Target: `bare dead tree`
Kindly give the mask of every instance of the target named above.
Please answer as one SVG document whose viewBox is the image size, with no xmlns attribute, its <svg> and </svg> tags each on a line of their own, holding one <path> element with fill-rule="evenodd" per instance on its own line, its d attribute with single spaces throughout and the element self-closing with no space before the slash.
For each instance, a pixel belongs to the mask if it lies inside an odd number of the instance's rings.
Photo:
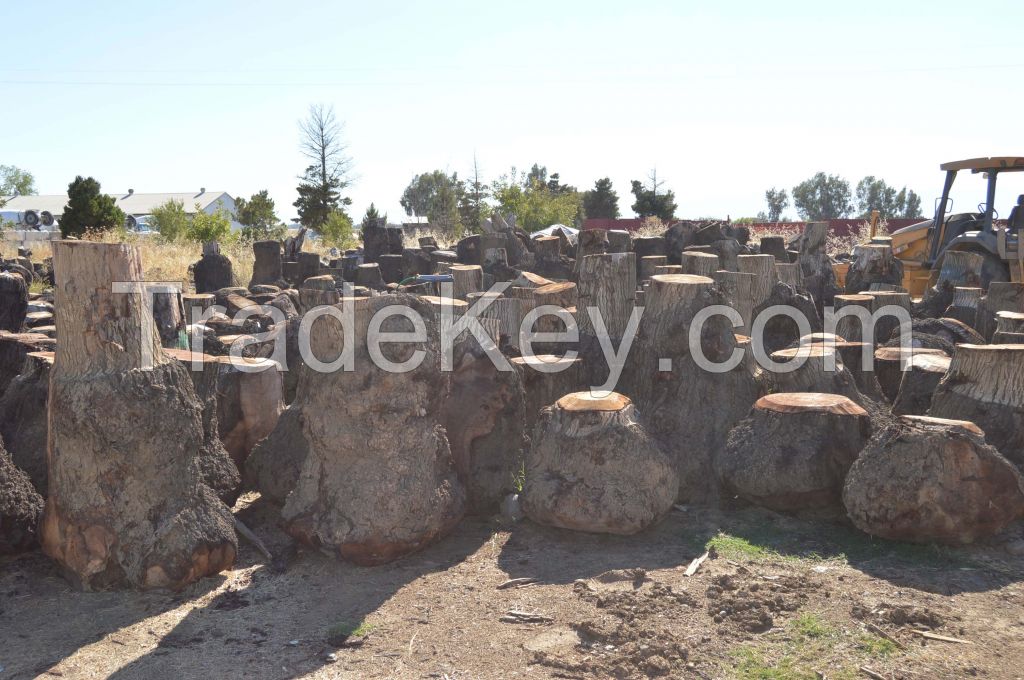
<svg viewBox="0 0 1024 680">
<path fill-rule="evenodd" d="M 300 121 L 300 151 L 310 162 L 297 189 L 300 197 L 294 204 L 299 210 L 301 220 L 304 225 L 316 228 L 324 224 L 330 212 L 338 208 L 339 204 L 348 204 L 350 200 L 341 198 L 340 192 L 349 185 L 349 175 L 352 164 L 343 135 L 343 126 L 336 118 L 333 107 L 320 104 L 311 105 L 307 118 Z"/>
</svg>

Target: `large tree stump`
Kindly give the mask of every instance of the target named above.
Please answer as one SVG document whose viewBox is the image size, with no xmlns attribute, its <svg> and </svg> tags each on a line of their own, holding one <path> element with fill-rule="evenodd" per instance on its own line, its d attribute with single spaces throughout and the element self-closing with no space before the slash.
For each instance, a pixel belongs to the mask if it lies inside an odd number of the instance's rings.
<svg viewBox="0 0 1024 680">
<path fill-rule="evenodd" d="M 47 351 L 53 351 L 56 345 L 55 340 L 39 333 L 11 333 L 4 331 L 0 331 L 0 392 L 6 389 L 12 380 L 23 370 L 27 356 L 30 352 Z"/>
<path fill-rule="evenodd" d="M 453 280 L 453 293 L 454 297 L 461 300 L 466 300 L 469 293 L 477 293 L 483 291 L 483 271 L 481 266 L 477 265 L 452 265 L 449 270 Z"/>
<path fill-rule="evenodd" d="M 653 524 L 671 509 L 678 486 L 678 479 L 672 462 L 643 427 L 630 400 L 614 392 L 602 397 L 593 397 L 589 391 L 565 395 L 543 412 L 535 430 L 533 444 L 526 458 L 522 502 L 523 511 L 534 521 L 546 525 L 583 531 L 619 534 L 633 534 Z"/>
<path fill-rule="evenodd" d="M 281 511 L 288 532 L 305 543 L 335 552 L 339 557 L 364 565 L 384 563 L 421 548 L 449 532 L 463 516 L 466 492 L 458 479 L 443 425 L 442 409 L 449 390 L 449 374 L 440 370 L 439 336 L 432 306 L 416 297 L 400 294 L 358 300 L 355 310 L 354 334 L 345 333 L 337 320 L 326 316 L 311 328 L 311 350 L 319 357 L 336 357 L 351 342 L 353 370 L 305 371 L 293 408 L 297 409 L 309 449 L 296 484 Z M 398 365 L 422 355 L 419 365 L 403 372 L 391 372 L 377 366 L 370 354 L 367 331 L 371 318 L 384 307 L 406 306 L 424 321 L 427 341 L 382 344 L 379 357 Z M 384 319 L 381 331 L 412 333 L 412 321 L 400 315 Z M 359 395 L 340 401 L 337 395 Z"/>
<path fill-rule="evenodd" d="M 772 361 L 786 365 L 779 372 L 769 372 L 771 382 L 776 392 L 804 393 L 808 392 L 836 394 L 845 396 L 857 403 L 862 403 L 863 399 L 850 372 L 844 366 L 841 357 L 834 348 L 819 343 L 795 348 L 779 350 L 770 355 Z"/>
<path fill-rule="evenodd" d="M 258 442 L 270 434 L 275 428 L 280 415 L 284 408 L 284 396 L 283 375 L 277 362 L 267 358 L 235 359 L 228 357 L 216 357 L 218 424 L 218 433 L 230 457 L 240 469 Z"/>
<path fill-rule="evenodd" d="M 945 356 L 943 350 L 926 348 L 903 348 L 896 346 L 892 347 L 881 347 L 874 352 L 874 363 L 875 373 L 884 397 L 891 403 L 896 399 L 903 377 L 904 370 L 914 356 L 929 355 Z"/>
<path fill-rule="evenodd" d="M 789 263 L 789 256 L 787 251 L 785 238 L 781 236 L 765 236 L 760 238 L 759 243 L 759 254 L 772 255 L 778 262 Z"/>
<path fill-rule="evenodd" d="M 955 287 L 952 302 L 944 313 L 944 317 L 956 319 L 969 326 L 975 327 L 977 323 L 979 304 L 983 295 L 983 289 L 979 287 Z"/>
<path fill-rule="evenodd" d="M 215 242 L 204 243 L 202 256 L 192 267 L 196 293 L 208 293 L 233 285 L 233 273 L 231 260 L 220 252 L 219 244 Z"/>
<path fill-rule="evenodd" d="M 751 287 L 752 304 L 755 309 L 764 303 L 778 281 L 778 277 L 775 266 L 775 256 L 764 254 L 766 255 L 742 255 L 738 256 L 739 271 L 745 273 L 754 275 Z"/>
<path fill-rule="evenodd" d="M 282 279 L 282 266 L 281 243 L 275 240 L 255 241 L 252 246 L 255 258 L 252 275 L 248 285 L 251 290 L 255 285 L 276 284 Z"/>
<path fill-rule="evenodd" d="M 717 499 L 717 488 L 706 481 L 713 472 L 713 458 L 724 445 L 728 431 L 749 412 L 750 407 L 759 396 L 760 386 L 743 361 L 725 372 L 711 372 L 701 367 L 690 348 L 690 330 L 696 315 L 705 307 L 725 303 L 712 279 L 689 275 L 654 276 L 646 297 L 646 307 L 636 342 L 629 355 L 623 376 L 624 391 L 633 395 L 651 431 L 674 461 L 679 472 L 679 498 L 685 502 L 708 502 Z M 717 314 L 705 321 L 696 342 L 707 361 L 721 363 L 730 360 L 738 344 L 731 322 Z"/>
<path fill-rule="evenodd" d="M 608 337 L 617 343 L 623 336 L 634 307 L 634 296 L 636 285 L 636 256 L 632 253 L 615 253 L 602 255 L 589 255 L 583 258 L 580 267 L 578 285 L 578 323 L 581 334 L 597 338 L 598 334 L 589 308 L 597 308 L 593 313 L 600 313 Z"/>
<path fill-rule="evenodd" d="M 651 277 L 655 275 L 655 269 L 668 264 L 667 257 L 663 255 L 652 255 L 643 257 L 639 260 L 638 283 L 644 281 L 648 281 Z"/>
<path fill-rule="evenodd" d="M 903 263 L 895 257 L 890 245 L 869 243 L 855 246 L 852 253 L 853 259 L 845 277 L 845 293 L 852 294 L 869 289 L 871 284 L 880 283 L 896 285 L 902 285 L 903 275 Z"/>
<path fill-rule="evenodd" d="M 840 318 L 836 324 L 835 333 L 848 341 L 854 342 L 865 341 L 873 343 L 875 337 L 864 338 L 866 328 L 856 316 L 845 316 Z M 838 313 L 842 308 L 850 306 L 855 307 L 860 307 L 870 314 L 874 298 L 867 294 L 842 294 L 833 296 L 834 312 Z"/>
<path fill-rule="evenodd" d="M 977 318 L 974 326 L 986 342 L 991 340 L 996 326 L 996 314 L 1000 311 L 1024 312 L 1024 283 L 1016 282 L 1000 282 L 992 281 L 989 286 L 987 293 L 979 302 Z"/>
<path fill-rule="evenodd" d="M 680 255 L 681 273 L 708 277 L 712 277 L 714 273 L 720 269 L 718 256 L 710 253 L 692 252 L 684 252 Z"/>
<path fill-rule="evenodd" d="M 779 281 L 788 285 L 794 288 L 802 288 L 802 277 L 799 263 L 784 263 L 776 262 L 775 266 Z"/>
<path fill-rule="evenodd" d="M 843 514 L 842 489 L 847 471 L 871 437 L 870 417 L 863 408 L 844 396 L 819 393 L 783 393 L 766 395 L 756 402 L 750 415 L 730 432 L 727 446 L 716 463 L 719 479 L 727 491 L 757 505 L 784 512 L 806 511 Z"/>
<path fill-rule="evenodd" d="M 28 476 L 13 463 L 9 454 L 0 441 L 0 557 L 14 554 L 33 548 L 37 541 L 37 529 L 44 505 L 43 499 L 33 486 Z"/>
<path fill-rule="evenodd" d="M 356 285 L 379 291 L 385 289 L 385 283 L 378 263 L 375 262 L 362 264 L 358 266 L 355 280 Z"/>
<path fill-rule="evenodd" d="M 742 320 L 742 326 L 736 328 L 736 332 L 744 335 L 749 334 L 753 316 L 753 298 L 752 291 L 755 275 L 741 272 L 718 270 L 712 276 L 726 304 L 738 312 Z"/>
<path fill-rule="evenodd" d="M 510 362 L 520 375 L 525 397 L 525 432 L 532 432 L 541 410 L 552 404 L 562 396 L 581 390 L 587 386 L 584 371 L 583 359 L 541 354 L 530 357 L 513 357 Z"/>
<path fill-rule="evenodd" d="M 242 479 L 244 488 L 258 490 L 263 498 L 280 506 L 284 504 L 288 496 L 295 487 L 309 452 L 309 444 L 302 426 L 301 418 L 298 407 L 288 407 L 280 415 L 272 432 L 256 444 L 243 466 Z"/>
<path fill-rule="evenodd" d="M 933 396 L 940 382 L 948 370 L 952 359 L 948 356 L 925 354 L 917 354 L 910 359 L 909 370 L 902 373 L 902 378 L 896 398 L 893 400 L 892 413 L 898 415 L 925 415 L 929 410 Z"/>
<path fill-rule="evenodd" d="M 872 297 L 870 311 L 875 314 L 885 307 L 897 307 L 906 311 L 906 316 L 910 319 L 912 303 L 911 297 L 907 292 L 893 291 L 871 291 L 862 293 Z M 899 333 L 900 327 L 899 319 L 895 316 L 889 315 L 878 316 L 874 326 L 874 344 L 881 344 L 887 339 Z"/>
<path fill-rule="evenodd" d="M 825 306 L 832 305 L 836 294 L 841 292 L 837 283 L 831 259 L 827 254 L 826 245 L 829 226 L 827 222 L 810 222 L 805 226 L 800 242 L 800 250 L 797 262 L 800 268 L 803 287 L 812 294 L 820 313 Z"/>
<path fill-rule="evenodd" d="M 20 274 L 7 272 L 0 272 L 0 330 L 16 333 L 22 330 L 26 318 L 28 303 L 28 287 L 25 280 Z"/>
<path fill-rule="evenodd" d="M 57 323 L 60 338 L 49 390 L 49 491 L 40 536 L 44 551 L 59 562 L 74 584 L 86 589 L 132 586 L 144 588 L 177 588 L 231 566 L 238 550 L 231 513 L 201 479 L 199 460 L 205 444 L 200 403 L 186 369 L 162 352 L 156 332 L 142 334 L 143 318 L 149 314 L 141 295 L 110 293 L 112 282 L 137 282 L 142 280 L 140 252 L 129 245 L 57 240 L 53 243 Z M 145 355 L 152 355 L 153 370 L 144 370 Z"/>
<path fill-rule="evenodd" d="M 15 465 L 28 475 L 39 494 L 47 494 L 47 468 L 46 453 L 48 430 L 47 406 L 50 372 L 54 356 L 52 352 L 29 352 L 22 373 L 12 380 L 0 400 L 0 435 Z"/>
<path fill-rule="evenodd" d="M 942 418 L 969 419 L 984 430 L 987 441 L 1014 463 L 1024 466 L 1024 345 L 984 345 L 962 344 L 957 346 L 948 371 L 942 380 L 933 398 L 929 415 Z"/>
<path fill-rule="evenodd" d="M 798 340 L 808 330 L 813 333 L 822 331 L 822 323 L 813 299 L 806 291 L 802 291 L 777 281 L 768 298 L 753 309 L 753 316 L 756 321 L 763 314 L 764 324 L 761 336 L 766 351 L 771 352 L 788 347 Z M 766 313 L 773 307 L 789 311 L 796 319 L 788 314 Z M 797 320 L 801 318 L 807 322 L 804 328 Z"/>
<path fill-rule="evenodd" d="M 967 544 L 996 533 L 1024 514 L 1024 483 L 1017 469 L 992 446 L 986 444 L 984 434 L 974 423 L 904 415 L 895 425 L 876 436 L 851 467 L 845 484 L 843 499 L 850 518 L 857 527 L 869 534 L 889 539 L 923 543 Z"/>
<path fill-rule="evenodd" d="M 1003 311 L 996 314 L 996 332 L 1020 334 L 1018 333 L 1024 333 L 1024 313 Z"/>
</svg>

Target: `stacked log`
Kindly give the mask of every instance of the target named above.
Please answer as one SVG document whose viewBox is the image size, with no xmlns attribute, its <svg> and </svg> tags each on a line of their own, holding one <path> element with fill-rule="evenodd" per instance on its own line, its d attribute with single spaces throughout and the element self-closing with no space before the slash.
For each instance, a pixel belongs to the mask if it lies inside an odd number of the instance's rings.
<svg viewBox="0 0 1024 680">
<path fill-rule="evenodd" d="M 532 446 L 526 458 L 522 502 L 523 511 L 534 521 L 546 525 L 582 531 L 632 535 L 650 526 L 671 509 L 678 486 L 678 479 L 673 464 L 641 424 L 633 404 L 627 397 L 614 393 L 597 397 L 586 391 L 564 396 L 543 412 L 535 430 Z"/>
<path fill-rule="evenodd" d="M 903 372 L 898 392 L 893 402 L 892 413 L 898 415 L 925 415 L 929 410 L 933 396 L 940 382 L 948 370 L 952 359 L 944 355 L 917 354 L 910 359 L 907 371 Z"/>
<path fill-rule="evenodd" d="M 752 304 L 755 309 L 765 302 L 778 280 L 775 257 L 771 255 L 764 254 L 760 255 L 738 255 L 738 264 L 740 272 L 754 275 L 753 281 L 751 285 L 751 292 Z"/>
<path fill-rule="evenodd" d="M 298 411 L 308 449 L 297 481 L 281 512 L 288 532 L 301 541 L 362 565 L 381 564 L 416 550 L 448 533 L 463 516 L 466 492 L 458 479 L 444 427 L 442 409 L 449 390 L 449 373 L 441 371 L 439 333 L 431 305 L 416 297 L 400 294 L 366 299 L 355 311 L 354 334 L 346 334 L 336 319 L 324 318 L 311 331 L 311 350 L 318 356 L 338 356 L 350 341 L 354 369 L 329 372 L 306 371 L 293 407 Z M 409 307 L 426 324 L 426 341 L 374 345 L 367 340 L 370 321 L 381 309 L 397 305 Z M 412 332 L 412 322 L 403 316 L 390 316 L 380 326 L 383 332 Z M 394 372 L 376 366 L 382 360 L 408 368 Z M 358 398 L 339 400 L 338 394 L 359 394 Z"/>
<path fill-rule="evenodd" d="M 764 396 L 756 402 L 749 416 L 730 432 L 727 446 L 716 464 L 719 480 L 728 492 L 749 502 L 781 512 L 817 511 L 834 515 L 843 513 L 842 490 L 847 472 L 871 436 L 870 418 L 865 410 L 844 396 L 821 393 L 781 393 Z"/>
<path fill-rule="evenodd" d="M 942 380 L 933 398 L 929 415 L 941 418 L 969 419 L 984 430 L 987 441 L 1014 463 L 1024 466 L 1024 345 L 986 345 L 962 344 L 957 346 L 948 371 Z"/>
<path fill-rule="evenodd" d="M 924 543 L 966 544 L 993 535 L 1024 514 L 1024 481 L 1017 469 L 992 446 L 986 443 L 983 431 L 973 422 L 903 415 L 895 425 L 881 432 L 865 449 L 851 467 L 845 483 L 843 498 L 849 517 L 858 528 L 872 535 L 888 539 Z"/>
<path fill-rule="evenodd" d="M 232 515 L 201 479 L 198 460 L 209 443 L 204 440 L 201 406 L 186 369 L 163 353 L 155 332 L 142 336 L 143 317 L 149 313 L 141 296 L 109 293 L 112 281 L 141 282 L 142 268 L 138 250 L 128 245 L 56 240 L 53 244 L 58 332 L 62 338 L 51 374 L 49 398 L 49 493 L 41 526 L 41 541 L 45 552 L 57 561 L 75 584 L 86 589 L 132 586 L 146 588 L 180 588 L 196 579 L 219 572 L 233 563 L 237 550 Z M 84 405 L 103 405 L 102 417 Z M 153 370 L 140 370 L 152 356 Z"/>
</svg>

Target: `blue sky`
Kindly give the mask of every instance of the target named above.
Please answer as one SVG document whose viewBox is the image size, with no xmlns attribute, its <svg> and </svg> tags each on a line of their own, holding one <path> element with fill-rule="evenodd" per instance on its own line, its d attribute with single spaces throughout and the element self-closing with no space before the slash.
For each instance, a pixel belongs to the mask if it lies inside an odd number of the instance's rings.
<svg viewBox="0 0 1024 680">
<path fill-rule="evenodd" d="M 400 193 L 414 174 L 436 168 L 468 174 L 475 154 L 486 179 L 539 162 L 582 189 L 607 174 L 620 192 L 620 210 L 630 217 L 629 179 L 644 179 L 653 166 L 677 196 L 680 216 L 745 216 L 763 209 L 763 192 L 770 186 L 790 187 L 821 169 L 855 180 L 870 173 L 921 192 L 927 211 L 942 185 L 937 165 L 944 160 L 995 154 L 1024 154 L 1024 53 L 1021 49 L 1024 2 L 798 2 L 433 2 L 183 2 L 171 3 L 59 2 L 3 3 L 4 55 L 0 63 L 0 162 L 31 170 L 42 193 L 62 192 L 76 174 L 94 175 L 108 192 L 222 189 L 241 197 L 267 187 L 285 219 L 293 217 L 295 177 L 305 165 L 297 150 L 297 121 L 314 101 L 332 105 L 343 121 L 354 166 L 352 214 L 357 220 L 371 200 L 398 219 Z M 1024 181 L 1001 191 L 997 207 L 1004 216 Z M 958 210 L 983 199 L 980 183 L 958 197 Z"/>
</svg>

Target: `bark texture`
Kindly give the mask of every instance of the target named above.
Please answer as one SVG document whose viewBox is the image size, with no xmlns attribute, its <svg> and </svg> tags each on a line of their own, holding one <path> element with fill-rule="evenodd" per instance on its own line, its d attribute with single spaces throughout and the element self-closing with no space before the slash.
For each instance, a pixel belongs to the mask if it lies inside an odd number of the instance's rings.
<svg viewBox="0 0 1024 680">
<path fill-rule="evenodd" d="M 38 537 L 38 523 L 43 511 L 44 501 L 32 484 L 28 476 L 14 464 L 0 441 L 0 557 L 19 553 L 35 547 Z"/>
<path fill-rule="evenodd" d="M 948 356 L 921 354 L 917 354 L 911 358 L 908 371 L 903 372 L 898 392 L 893 402 L 892 413 L 896 415 L 926 415 L 930 407 L 933 396 L 940 382 L 949 368 L 951 360 Z"/>
<path fill-rule="evenodd" d="M 162 352 L 156 332 L 142 333 L 142 318 L 149 313 L 139 295 L 109 293 L 112 281 L 141 281 L 141 261 L 138 250 L 126 244 L 54 241 L 57 325 L 61 338 L 51 376 L 48 406 L 50 429 L 48 448 L 49 490 L 41 531 L 43 550 L 61 565 L 72 582 L 85 590 L 131 586 L 143 588 L 179 588 L 233 564 L 238 546 L 230 512 L 203 481 L 199 462 L 204 445 L 202 408 L 186 369 Z M 148 351 L 153 356 L 153 370 L 143 370 L 143 355 Z"/>
<path fill-rule="evenodd" d="M 12 381 L 0 400 L 0 435 L 15 465 L 27 474 L 36 490 L 41 494 L 47 494 L 47 470 L 46 453 L 48 429 L 47 406 L 50 372 L 53 362 L 53 352 L 32 352 L 27 356 L 23 372 Z"/>
<path fill-rule="evenodd" d="M 889 539 L 925 543 L 966 544 L 994 534 L 1024 514 L 1024 483 L 1017 469 L 993 447 L 987 444 L 981 430 L 971 422 L 905 416 L 876 436 L 852 466 L 846 480 L 843 499 L 850 518 L 856 526 L 867 533 Z"/>
<path fill-rule="evenodd" d="M 847 272 L 845 280 L 845 291 L 849 294 L 854 294 L 868 290 L 872 284 L 880 283 L 898 286 L 902 284 L 903 276 L 903 263 L 894 256 L 890 245 L 876 244 L 865 244 L 855 246 L 853 250 L 853 260 Z"/>
<path fill-rule="evenodd" d="M 639 422 L 637 412 L 628 398 L 615 393 L 600 399 L 594 399 L 589 391 L 565 396 L 543 412 L 535 430 L 533 444 L 526 459 L 522 504 L 525 514 L 537 523 L 574 530 L 618 534 L 636 533 L 653 524 L 671 509 L 679 484 L 673 464 Z"/>
<path fill-rule="evenodd" d="M 590 255 L 583 258 L 580 264 L 578 287 L 578 321 L 581 334 L 597 337 L 598 333 L 588 308 L 596 307 L 603 320 L 607 335 L 616 341 L 622 338 L 634 306 L 637 275 L 636 266 L 636 255 L 632 253 L 616 253 L 601 255 Z"/>
</svg>

